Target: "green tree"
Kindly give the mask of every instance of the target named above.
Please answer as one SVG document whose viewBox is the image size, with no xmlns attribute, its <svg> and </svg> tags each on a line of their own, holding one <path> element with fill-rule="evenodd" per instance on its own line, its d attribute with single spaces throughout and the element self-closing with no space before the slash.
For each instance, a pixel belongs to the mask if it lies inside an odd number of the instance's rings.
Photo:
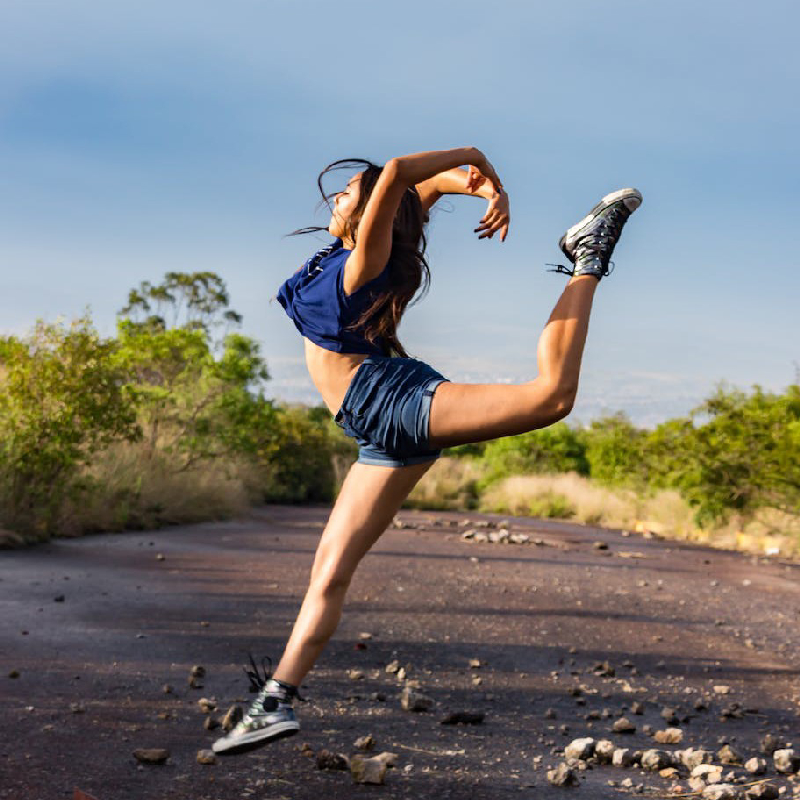
<svg viewBox="0 0 800 800">
<path fill-rule="evenodd" d="M 486 444 L 483 457 L 488 466 L 487 475 L 481 480 L 481 488 L 510 475 L 536 473 L 554 473 L 574 471 L 582 475 L 588 474 L 589 466 L 586 456 L 586 447 L 583 432 L 569 426 L 565 423 L 559 422 L 549 427 L 491 441 Z"/>
<path fill-rule="evenodd" d="M 68 325 L 39 321 L 30 335 L 20 338 L 11 336 L 0 338 L 0 512 L 9 528 L 49 535 L 57 529 L 62 505 L 67 496 L 87 489 L 86 483 L 78 480 L 80 470 L 98 450 L 119 439 L 134 440 L 141 436 L 127 370 L 118 360 L 118 342 L 101 338 L 86 315 Z"/>
<path fill-rule="evenodd" d="M 647 437 L 646 431 L 636 428 L 622 411 L 593 421 L 586 433 L 586 455 L 589 465 L 589 475 L 594 479 L 609 485 L 642 485 L 647 479 L 646 462 L 644 456 L 644 447 Z"/>
</svg>

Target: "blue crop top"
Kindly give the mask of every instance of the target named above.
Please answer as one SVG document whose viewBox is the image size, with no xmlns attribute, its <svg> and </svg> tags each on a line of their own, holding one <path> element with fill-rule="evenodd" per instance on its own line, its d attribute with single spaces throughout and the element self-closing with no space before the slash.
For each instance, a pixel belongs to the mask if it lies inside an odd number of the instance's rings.
<svg viewBox="0 0 800 800">
<path fill-rule="evenodd" d="M 388 263 L 380 275 L 365 284 L 349 295 L 345 294 L 343 286 L 344 265 L 351 251 L 343 248 L 341 239 L 337 239 L 334 243 L 320 250 L 280 287 L 277 298 L 301 334 L 323 348 L 335 352 L 374 355 L 388 355 L 388 346 L 384 337 L 379 337 L 375 343 L 369 343 L 358 330 L 346 330 L 371 304 L 388 279 Z"/>
</svg>

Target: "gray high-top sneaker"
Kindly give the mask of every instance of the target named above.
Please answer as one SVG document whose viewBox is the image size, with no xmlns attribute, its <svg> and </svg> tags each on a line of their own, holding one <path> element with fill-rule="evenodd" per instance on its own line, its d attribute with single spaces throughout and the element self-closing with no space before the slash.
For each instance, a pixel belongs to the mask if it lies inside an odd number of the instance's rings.
<svg viewBox="0 0 800 800">
<path fill-rule="evenodd" d="M 610 273 L 609 266 L 610 259 L 623 227 L 628 218 L 642 203 L 642 195 L 636 189 L 626 188 L 606 195 L 582 220 L 568 229 L 559 241 L 559 247 L 574 266 L 573 271 L 558 264 L 556 271 L 574 276 L 590 274 L 598 279 Z"/>
<path fill-rule="evenodd" d="M 296 696 L 302 700 L 295 687 L 272 678 L 270 672 L 265 671 L 264 678 L 260 676 L 251 655 L 251 661 L 255 669 L 255 673 L 245 670 L 251 680 L 251 690 L 254 686 L 258 693 L 241 721 L 225 736 L 215 741 L 212 745 L 213 752 L 226 755 L 245 752 L 254 749 L 274 740 L 294 735 L 300 730 L 292 705 L 292 699 Z"/>
</svg>

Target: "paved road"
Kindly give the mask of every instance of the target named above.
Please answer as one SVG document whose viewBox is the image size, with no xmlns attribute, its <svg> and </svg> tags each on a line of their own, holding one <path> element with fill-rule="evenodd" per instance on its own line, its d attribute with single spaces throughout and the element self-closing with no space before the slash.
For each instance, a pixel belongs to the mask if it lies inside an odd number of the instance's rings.
<svg viewBox="0 0 800 800">
<path fill-rule="evenodd" d="M 366 557 L 353 581 L 341 626 L 303 687 L 308 703 L 298 703 L 301 735 L 204 767 L 194 759 L 218 734 L 205 730 L 197 699 L 212 696 L 225 711 L 236 699 L 247 703 L 246 653 L 278 659 L 303 595 L 316 543 L 328 509 L 269 506 L 242 520 L 138 533 L 91 536 L 0 554 L 0 715 L 0 798 L 68 798 L 76 786 L 102 800 L 221 800 L 244 797 L 301 800 L 360 798 L 557 798 L 569 791 L 586 798 L 612 798 L 627 790 L 608 784 L 629 777 L 645 791 L 665 793 L 674 781 L 641 771 L 598 765 L 580 772 L 581 787 L 571 790 L 549 786 L 545 771 L 561 761 L 559 749 L 578 736 L 606 737 L 635 750 L 658 746 L 642 727 L 667 728 L 659 711 L 669 704 L 685 715 L 683 744 L 717 750 L 724 739 L 750 757 L 767 730 L 800 747 L 800 565 L 593 528 L 514 517 L 510 530 L 539 538 L 538 545 L 463 542 L 463 520 L 499 522 L 499 515 L 404 511 L 399 518 L 415 527 L 390 529 Z M 351 755 L 355 738 L 368 733 L 400 759 L 382 787 L 354 785 L 348 773 L 316 770 L 315 759 L 299 752 L 302 743 Z M 409 713 L 399 707 L 400 681 L 383 667 L 396 658 L 437 704 L 431 713 Z M 139 766 L 131 751 L 148 747 L 169 748 L 172 757 L 162 766 Z M 450 711 L 485 712 L 481 725 L 441 725 Z M 188 688 L 188 673 L 198 663 L 208 670 L 202 689 Z M 637 726 L 634 734 L 612 734 L 611 725 L 623 713 Z M 739 703 L 741 718 L 721 716 L 730 703 Z M 615 675 L 598 675 L 595 667 L 607 660 Z M 643 703 L 643 714 L 630 714 L 632 701 Z M 708 711 L 694 710 L 698 698 L 708 700 Z M 362 632 L 373 634 L 358 650 Z"/>
</svg>

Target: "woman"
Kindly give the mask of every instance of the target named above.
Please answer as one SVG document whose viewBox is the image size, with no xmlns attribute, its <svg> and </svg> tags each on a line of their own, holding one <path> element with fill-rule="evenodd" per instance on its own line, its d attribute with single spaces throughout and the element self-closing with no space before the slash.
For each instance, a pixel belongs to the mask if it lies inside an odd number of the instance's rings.
<svg viewBox="0 0 800 800">
<path fill-rule="evenodd" d="M 338 625 L 345 595 L 358 563 L 387 527 L 407 495 L 446 447 L 522 433 L 549 425 L 566 416 L 573 407 L 594 292 L 601 277 L 608 274 L 608 263 L 624 223 L 643 199 L 636 189 L 624 189 L 604 197 L 585 218 L 568 230 L 558 243 L 574 268 L 557 267 L 572 276 L 537 343 L 538 377 L 522 385 L 453 383 L 421 361 L 408 357 L 395 332 L 403 311 L 428 275 L 423 228 L 430 207 L 445 193 L 480 195 L 490 202 L 477 231 L 481 238 L 506 237 L 510 220 L 508 198 L 492 165 L 476 147 L 452 150 L 419 153 L 391 159 L 382 169 L 367 162 L 336 162 L 328 168 L 357 163 L 365 165 L 335 197 L 328 231 L 336 241 L 316 254 L 281 287 L 278 298 L 304 338 L 307 365 L 313 381 L 338 424 L 359 443 L 359 455 L 345 479 L 318 545 L 307 593 L 280 663 L 273 674 L 247 671 L 258 694 L 241 723 L 212 746 L 217 753 L 241 752 L 299 731 L 292 704 L 298 688 Z"/>
</svg>

